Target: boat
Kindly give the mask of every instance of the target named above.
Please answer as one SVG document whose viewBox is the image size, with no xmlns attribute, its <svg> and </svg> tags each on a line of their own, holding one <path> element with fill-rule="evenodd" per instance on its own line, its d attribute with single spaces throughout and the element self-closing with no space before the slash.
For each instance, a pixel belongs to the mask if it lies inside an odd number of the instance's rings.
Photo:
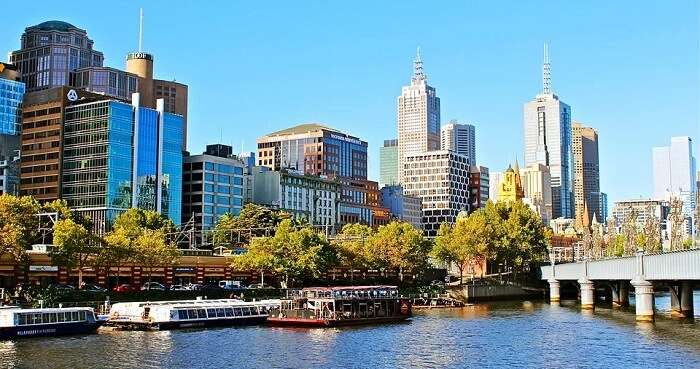
<svg viewBox="0 0 700 369">
<path fill-rule="evenodd" d="M 15 306 L 2 306 L 0 310 L 0 339 L 7 339 L 44 336 L 56 336 L 93 333 L 105 322 L 97 318 L 92 308 L 84 307 L 60 308 L 47 308 L 25 309 Z"/>
<path fill-rule="evenodd" d="M 107 319 L 107 325 L 120 329 L 133 330 L 165 330 L 183 328 L 246 325 L 253 325 L 266 322 L 270 309 L 279 306 L 280 300 L 265 300 L 248 302 L 237 299 L 222 299 L 208 300 L 199 299 L 193 300 L 146 302 L 133 302 L 117 303 L 112 305 Z"/>
<path fill-rule="evenodd" d="M 327 327 L 398 322 L 409 319 L 413 313 L 410 299 L 400 297 L 396 286 L 359 286 L 357 287 L 314 287 L 293 291 L 286 298 L 281 300 L 280 307 L 272 309 L 267 320 L 268 325 L 283 326 L 312 327 Z"/>
</svg>

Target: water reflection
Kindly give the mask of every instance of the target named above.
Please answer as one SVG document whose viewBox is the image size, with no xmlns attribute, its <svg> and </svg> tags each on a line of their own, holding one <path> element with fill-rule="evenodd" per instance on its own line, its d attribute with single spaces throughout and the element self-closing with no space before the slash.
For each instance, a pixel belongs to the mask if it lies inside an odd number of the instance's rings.
<svg viewBox="0 0 700 369">
<path fill-rule="evenodd" d="M 410 323 L 336 329 L 301 329 L 254 327 L 158 332 L 106 332 L 89 336 L 0 342 L 0 367 L 55 368 L 97 368 L 108 367 L 131 368 L 203 368 L 226 367 L 264 368 L 366 368 L 521 367 L 646 367 L 652 363 L 657 367 L 700 367 L 700 325 L 660 317 L 655 324 L 636 324 L 633 312 L 602 308 L 582 313 L 575 302 L 563 301 L 561 306 L 534 301 L 474 305 L 460 309 L 419 311 Z"/>
</svg>

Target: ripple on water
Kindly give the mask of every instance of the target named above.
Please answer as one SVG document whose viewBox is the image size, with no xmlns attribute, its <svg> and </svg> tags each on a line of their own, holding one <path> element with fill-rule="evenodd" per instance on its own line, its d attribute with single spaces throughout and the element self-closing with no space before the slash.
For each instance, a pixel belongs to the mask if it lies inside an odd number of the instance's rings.
<svg viewBox="0 0 700 369">
<path fill-rule="evenodd" d="M 457 310 L 418 312 L 411 323 L 341 329 L 297 329 L 254 327 L 156 332 L 108 332 L 87 336 L 0 342 L 0 368 L 204 368 L 227 367 L 264 368 L 368 368 L 376 369 L 401 367 L 422 368 L 503 367 L 563 367 L 572 368 L 605 367 L 623 368 L 646 367 L 652 362 L 656 368 L 700 367 L 700 326 L 661 318 L 653 325 L 637 325 L 632 313 L 601 309 L 585 316 L 574 306 L 557 307 L 535 302 L 530 304 L 516 303 L 498 303 L 473 306 Z"/>
</svg>

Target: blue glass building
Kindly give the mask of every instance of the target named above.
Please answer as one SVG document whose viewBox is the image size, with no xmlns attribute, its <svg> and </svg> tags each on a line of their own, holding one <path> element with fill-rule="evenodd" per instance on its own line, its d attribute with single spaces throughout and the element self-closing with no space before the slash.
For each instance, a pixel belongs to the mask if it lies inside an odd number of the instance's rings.
<svg viewBox="0 0 700 369">
<path fill-rule="evenodd" d="M 25 91 L 25 85 L 21 82 L 9 79 L 0 78 L 0 134 L 19 135 L 21 127 L 21 114 L 22 102 Z"/>
<path fill-rule="evenodd" d="M 138 106 L 138 97 L 133 106 L 113 100 L 107 100 L 70 106 L 66 110 L 64 133 L 62 188 L 63 197 L 71 208 L 88 213 L 94 222 L 98 232 L 107 231 L 117 214 L 131 207 L 158 211 L 168 216 L 175 224 L 179 224 L 181 216 L 182 154 L 180 147 L 182 140 L 182 116 L 163 112 L 162 104 L 155 110 Z"/>
<path fill-rule="evenodd" d="M 0 194 L 6 193 L 17 194 L 19 191 L 19 161 L 20 137 L 22 113 L 22 103 L 25 91 L 25 86 L 23 82 L 18 81 L 19 76 L 15 66 L 8 64 L 0 63 Z"/>
</svg>

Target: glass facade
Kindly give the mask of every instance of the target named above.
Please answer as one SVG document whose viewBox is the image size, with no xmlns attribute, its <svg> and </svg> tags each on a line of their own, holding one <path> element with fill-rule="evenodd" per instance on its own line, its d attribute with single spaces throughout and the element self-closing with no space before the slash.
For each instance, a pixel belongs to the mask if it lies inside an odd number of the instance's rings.
<svg viewBox="0 0 700 369">
<path fill-rule="evenodd" d="M 107 67 L 89 67 L 70 72 L 70 86 L 92 92 L 115 97 L 126 100 L 131 100 L 132 93 L 138 92 L 138 77 L 130 73 L 116 69 Z"/>
<path fill-rule="evenodd" d="M 148 210 L 157 210 L 158 161 L 162 160 L 162 187 L 161 212 L 178 224 L 180 220 L 182 154 L 180 150 L 182 117 L 166 113 L 163 117 L 164 135 L 162 154 L 158 149 L 159 114 L 156 110 L 144 108 L 136 109 L 132 106 L 121 102 L 105 100 L 99 102 L 76 105 L 66 108 L 63 156 L 63 196 L 71 208 L 88 212 L 99 230 L 106 230 L 118 213 L 132 206 L 132 196 L 136 193 L 136 207 Z M 136 158 L 137 191 L 133 191 L 133 159 Z M 136 113 L 139 118 L 138 132 L 134 132 Z M 134 147 L 135 134 L 138 138 L 138 144 Z"/>
<path fill-rule="evenodd" d="M 0 134 L 17 135 L 21 132 L 21 115 L 22 102 L 25 91 L 25 86 L 23 82 L 0 78 Z"/>
</svg>

